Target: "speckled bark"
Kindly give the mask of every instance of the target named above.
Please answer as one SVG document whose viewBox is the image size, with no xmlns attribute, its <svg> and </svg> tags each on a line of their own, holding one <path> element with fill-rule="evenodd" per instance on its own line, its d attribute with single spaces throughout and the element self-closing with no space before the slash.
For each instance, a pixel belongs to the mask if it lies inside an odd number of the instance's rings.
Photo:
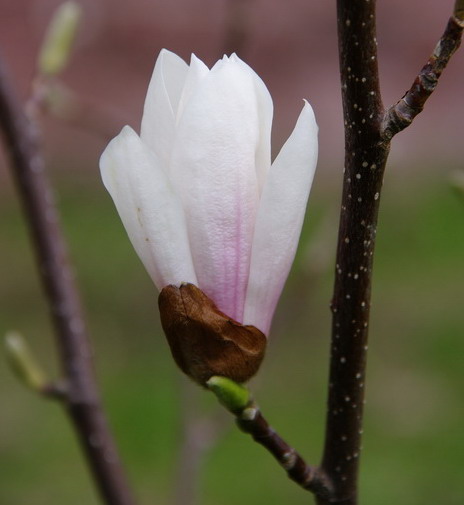
<svg viewBox="0 0 464 505">
<path fill-rule="evenodd" d="M 345 129 L 345 165 L 333 299 L 331 304 L 333 313 L 328 406 L 324 454 L 320 470 L 331 482 L 332 494 L 329 498 L 317 496 L 317 504 L 356 505 L 358 501 L 357 485 L 361 446 L 372 273 L 378 213 L 383 176 L 391 139 L 394 134 L 408 126 L 416 115 L 421 111 L 426 100 L 434 90 L 441 72 L 459 45 L 462 34 L 462 0 L 456 1 L 455 12 L 433 54 L 406 95 L 385 114 L 380 95 L 377 62 L 375 15 L 375 0 L 337 0 L 340 67 Z"/>
<path fill-rule="evenodd" d="M 357 478 L 361 446 L 362 420 L 364 400 L 366 356 L 367 349 L 372 267 L 380 196 L 384 170 L 390 144 L 382 142 L 380 131 L 383 110 L 379 88 L 377 62 L 377 46 L 375 36 L 375 2 L 362 0 L 338 0 L 338 21 L 340 60 L 345 129 L 345 161 L 343 191 L 332 310 L 333 314 L 330 377 L 325 447 L 321 468 L 330 478 L 333 488 L 333 495 L 329 500 L 319 497 L 318 504 L 353 505 L 357 503 Z"/>
</svg>

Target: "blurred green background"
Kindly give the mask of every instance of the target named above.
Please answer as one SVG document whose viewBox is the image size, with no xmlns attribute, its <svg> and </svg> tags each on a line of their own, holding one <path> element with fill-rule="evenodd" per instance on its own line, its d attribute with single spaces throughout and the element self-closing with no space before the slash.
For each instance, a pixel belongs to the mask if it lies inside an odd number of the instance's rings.
<svg viewBox="0 0 464 505">
<path fill-rule="evenodd" d="M 464 496 L 462 458 L 464 451 L 463 295 L 464 203 L 450 190 L 445 177 L 397 178 L 387 177 L 380 220 L 375 271 L 361 489 L 362 503 L 418 505 L 427 502 L 460 505 Z M 185 383 L 172 361 L 158 322 L 156 292 L 131 248 L 110 201 L 93 173 L 58 181 L 59 202 L 85 302 L 103 398 L 126 465 L 141 503 L 172 503 L 177 454 L 181 441 L 181 404 L 186 392 L 195 399 L 194 416 L 218 410 L 213 396 Z M 320 457 L 323 432 L 329 335 L 329 303 L 332 281 L 333 244 L 336 227 L 330 215 L 335 209 L 339 186 L 316 183 L 297 260 L 277 312 L 267 358 L 252 387 L 265 414 L 277 430 L 314 463 Z M 4 364 L 0 368 L 0 497 L 1 503 L 47 505 L 58 502 L 70 505 L 98 503 L 68 422 L 58 406 L 23 389 Z M 266 503 L 312 503 L 312 498 L 292 483 L 267 453 L 235 428 L 231 419 L 224 417 L 218 441 L 206 455 L 200 485 L 201 504 Z M 24 333 L 50 373 L 56 376 L 56 355 L 26 236 L 17 205 L 9 191 L 0 202 L 2 218 L 0 264 L 3 297 L 0 309 L 1 332 L 14 327 Z"/>
<path fill-rule="evenodd" d="M 276 110 L 273 137 L 276 152 L 292 128 L 304 95 L 312 100 L 320 124 L 321 155 L 298 255 L 275 317 L 266 360 L 252 387 L 266 417 L 280 434 L 315 464 L 320 459 L 324 428 L 330 325 L 329 301 L 331 296 L 341 176 L 343 136 L 337 67 L 334 6 L 331 2 L 198 0 L 115 2 L 83 2 L 85 21 L 73 61 L 62 80 L 85 101 L 90 116 L 73 125 L 47 116 L 42 121 L 45 156 L 72 254 L 88 320 L 103 399 L 128 473 L 141 505 L 180 505 L 175 489 L 184 479 L 178 477 L 183 425 L 188 418 L 197 424 L 197 444 L 211 442 L 210 450 L 205 451 L 198 486 L 198 505 L 313 503 L 312 497 L 292 483 L 267 453 L 236 428 L 231 417 L 222 412 L 213 396 L 188 383 L 175 367 L 159 325 L 157 293 L 131 247 L 111 201 L 102 186 L 98 171 L 98 157 L 107 141 L 126 122 L 137 128 L 146 85 L 160 47 L 171 48 L 187 59 L 192 50 L 211 65 L 232 42 L 223 38 L 234 15 L 231 5 L 242 4 L 247 22 L 239 53 L 263 77 L 273 96 Z M 462 504 L 464 500 L 464 199 L 450 189 L 449 174 L 462 169 L 462 105 L 454 106 L 464 84 L 463 57 L 458 53 L 422 115 L 394 143 L 383 192 L 375 263 L 363 451 L 361 462 L 361 503 L 380 505 Z M 0 503 L 19 505 L 95 505 L 99 503 L 72 431 L 60 406 L 29 393 L 14 377 L 4 361 L 0 359 Z M 59 377 L 56 350 L 25 227 L 6 167 L 6 159 L 0 149 L 0 335 L 11 329 L 22 331 L 52 377 Z M 450 10 L 444 1 L 379 2 L 379 59 L 386 104 L 398 99 L 434 45 Z M 0 0 L 0 45 L 13 72 L 18 91 L 25 98 L 33 76 L 37 46 L 57 0 L 12 2 Z M 410 15 L 419 12 L 427 29 L 411 34 Z"/>
</svg>

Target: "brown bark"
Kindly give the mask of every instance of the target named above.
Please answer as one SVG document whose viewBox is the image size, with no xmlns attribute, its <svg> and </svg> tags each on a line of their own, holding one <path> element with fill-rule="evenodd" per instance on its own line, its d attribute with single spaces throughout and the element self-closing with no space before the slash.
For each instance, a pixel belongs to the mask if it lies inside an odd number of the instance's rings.
<svg viewBox="0 0 464 505">
<path fill-rule="evenodd" d="M 133 505 L 134 502 L 103 411 L 92 364 L 92 355 L 84 319 L 72 269 L 69 262 L 66 245 L 61 230 L 52 192 L 45 175 L 43 161 L 38 144 L 37 131 L 25 114 L 15 94 L 4 64 L 0 59 L 0 125 L 10 159 L 12 172 L 28 226 L 42 284 L 46 295 L 55 332 L 57 345 L 60 352 L 64 381 L 56 388 L 50 386 L 50 395 L 63 402 L 87 459 L 100 495 L 108 505 Z"/>
</svg>

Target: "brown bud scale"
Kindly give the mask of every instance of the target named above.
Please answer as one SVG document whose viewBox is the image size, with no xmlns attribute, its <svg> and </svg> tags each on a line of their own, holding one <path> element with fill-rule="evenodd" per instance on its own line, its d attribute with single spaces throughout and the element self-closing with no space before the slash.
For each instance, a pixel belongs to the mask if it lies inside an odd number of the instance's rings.
<svg viewBox="0 0 464 505">
<path fill-rule="evenodd" d="M 267 340 L 264 334 L 254 326 L 241 324 L 220 311 L 209 297 L 193 284 L 183 284 L 179 287 L 172 285 L 167 286 L 161 291 L 158 301 L 162 326 L 166 336 L 174 359 L 181 370 L 196 382 L 203 386 L 210 377 L 216 375 L 227 377 L 239 383 L 247 381 L 257 372 L 264 356 Z"/>
</svg>

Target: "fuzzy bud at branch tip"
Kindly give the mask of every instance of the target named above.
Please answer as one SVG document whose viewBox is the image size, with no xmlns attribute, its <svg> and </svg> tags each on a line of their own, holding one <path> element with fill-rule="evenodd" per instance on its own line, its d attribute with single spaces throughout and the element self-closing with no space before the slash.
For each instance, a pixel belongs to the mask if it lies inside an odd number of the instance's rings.
<svg viewBox="0 0 464 505">
<path fill-rule="evenodd" d="M 76 2 L 68 1 L 62 4 L 57 8 L 47 29 L 38 58 L 38 66 L 39 72 L 47 76 L 52 76 L 57 74 L 62 71 L 68 62 L 81 16 L 82 10 L 80 6 Z"/>
<path fill-rule="evenodd" d="M 31 350 L 25 339 L 19 333 L 12 331 L 5 336 L 5 349 L 8 360 L 12 369 L 21 382 L 29 388 L 37 392 L 43 392 L 48 382 L 45 374 Z"/>
<path fill-rule="evenodd" d="M 181 370 L 200 385 L 206 386 L 211 376 L 221 376 L 243 384 L 257 372 L 264 357 L 267 340 L 264 334 L 254 326 L 241 324 L 229 317 L 218 309 L 212 300 L 193 284 L 183 284 L 179 287 L 170 285 L 162 289 L 158 300 L 162 326 L 166 336 L 174 359 Z"/>
</svg>

